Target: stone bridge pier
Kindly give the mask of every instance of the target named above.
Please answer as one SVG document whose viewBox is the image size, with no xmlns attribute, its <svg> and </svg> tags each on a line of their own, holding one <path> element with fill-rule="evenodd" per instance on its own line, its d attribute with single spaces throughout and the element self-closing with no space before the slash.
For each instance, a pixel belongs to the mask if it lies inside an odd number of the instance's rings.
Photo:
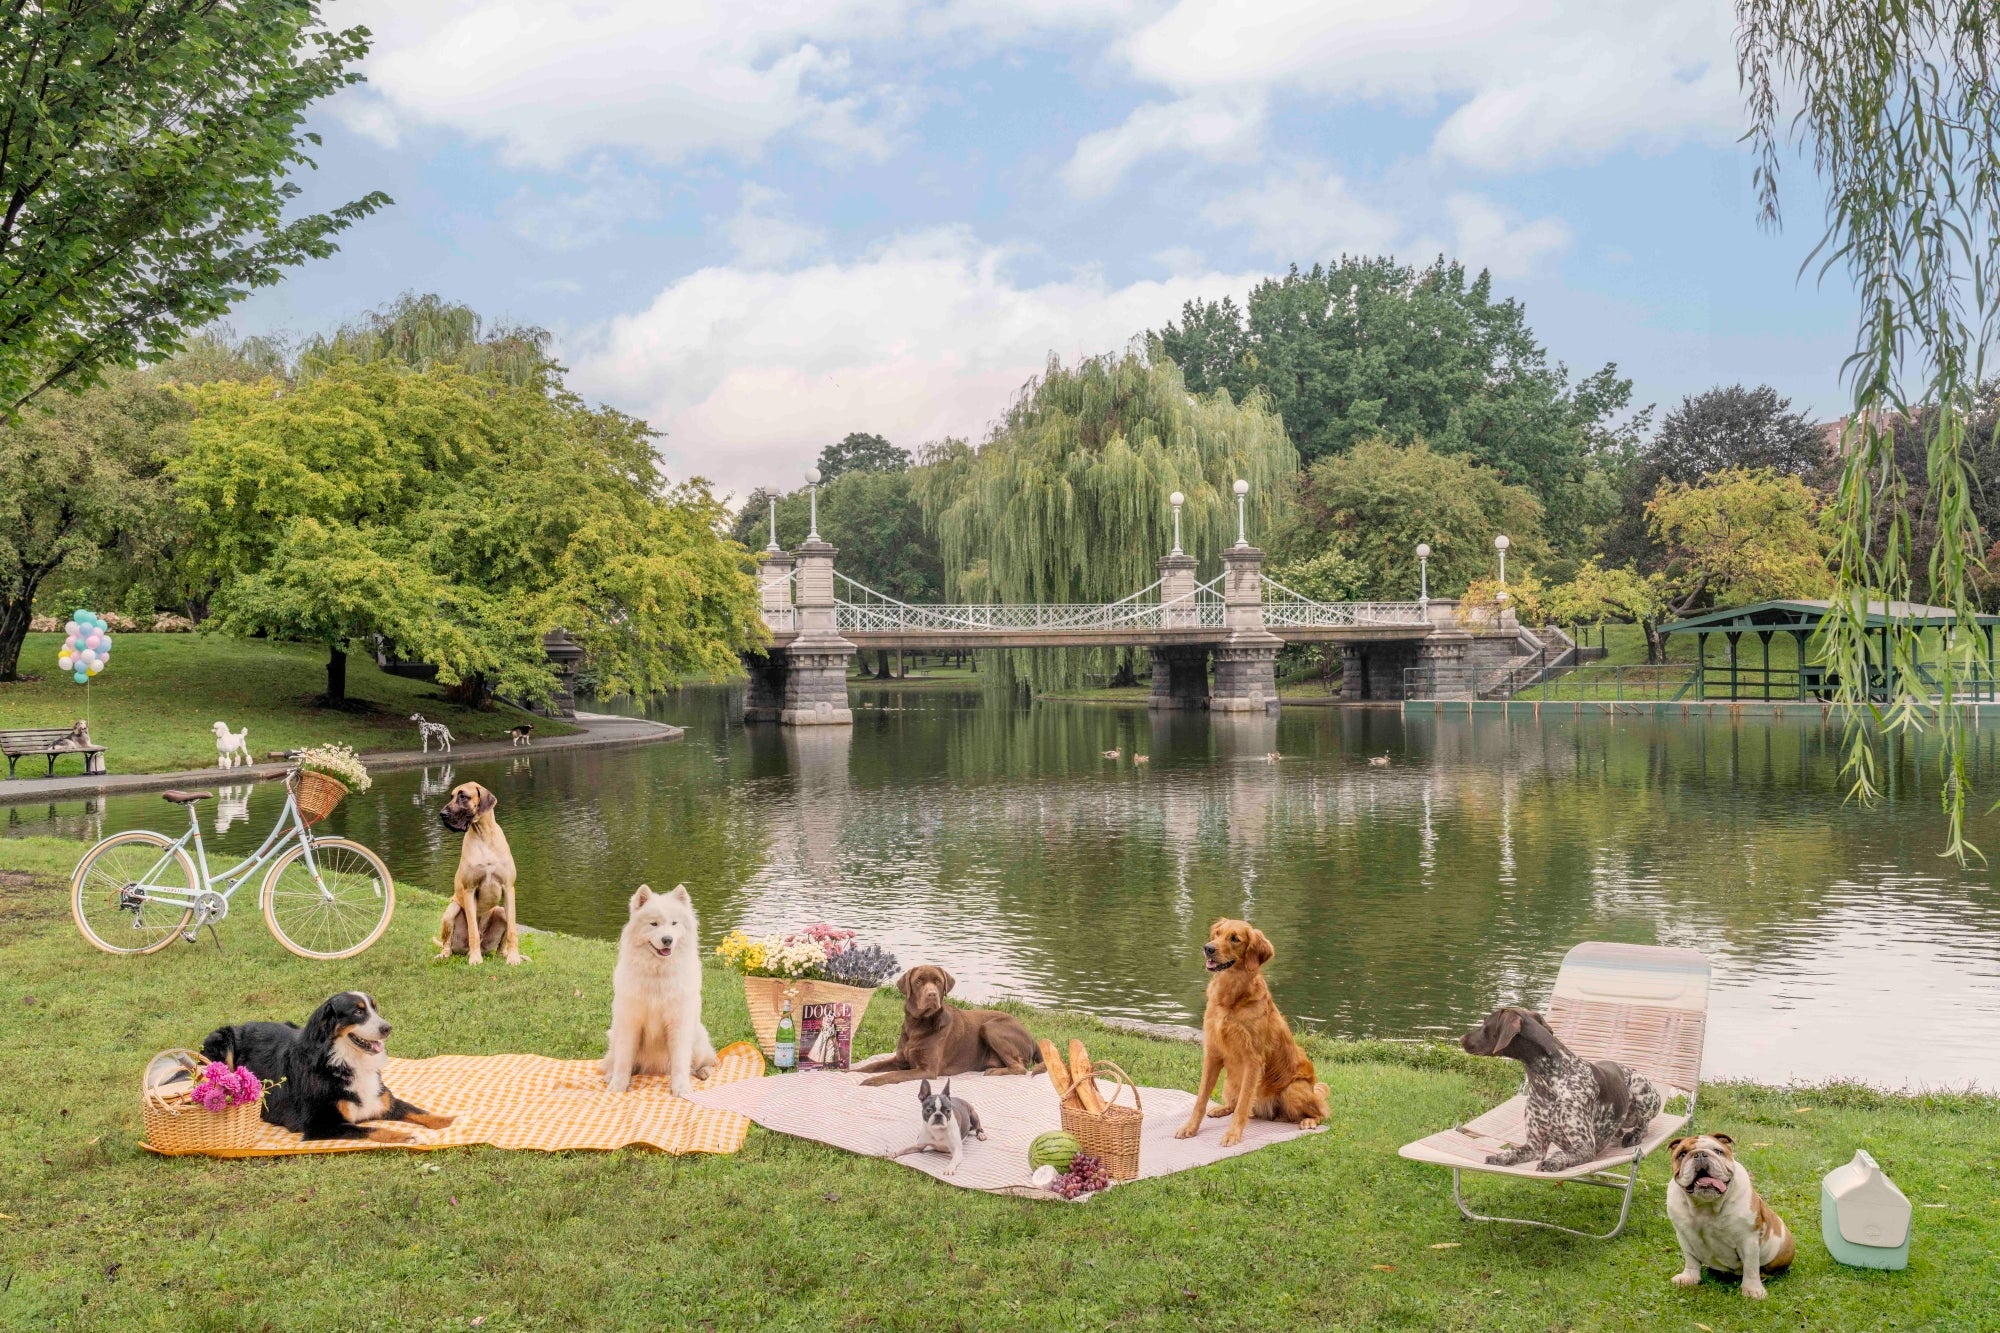
<svg viewBox="0 0 2000 1333">
<path fill-rule="evenodd" d="M 1154 681 L 1149 706 L 1153 709 L 1259 713 L 1277 702 L 1275 663 L 1284 642 L 1263 627 L 1262 550 L 1240 543 L 1224 550 L 1223 621 L 1221 637 L 1205 642 L 1169 643 L 1149 648 Z M 1160 559 L 1162 632 L 1198 632 L 1198 610 L 1195 603 L 1196 560 L 1178 552 Z"/>
<path fill-rule="evenodd" d="M 788 644 L 743 659 L 750 678 L 745 721 L 774 721 L 788 726 L 852 725 L 853 717 L 847 694 L 847 674 L 857 646 L 840 635 L 835 624 L 834 546 L 814 536 L 801 545 L 795 558 L 773 548 L 760 566 L 761 602 L 767 624 L 775 630 L 794 629 L 797 635 Z"/>
</svg>

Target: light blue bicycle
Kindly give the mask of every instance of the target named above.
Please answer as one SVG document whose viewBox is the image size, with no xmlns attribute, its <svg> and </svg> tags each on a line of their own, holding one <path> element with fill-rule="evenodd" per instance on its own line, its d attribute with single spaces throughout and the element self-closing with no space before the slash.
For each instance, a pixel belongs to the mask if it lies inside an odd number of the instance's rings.
<svg viewBox="0 0 2000 1333">
<path fill-rule="evenodd" d="M 78 863 L 72 879 L 72 911 L 77 926 L 91 945 L 110 953 L 131 955 L 155 953 L 178 937 L 194 942 L 202 925 L 212 926 L 228 915 L 232 895 L 261 872 L 260 906 L 268 929 L 286 949 L 302 957 L 326 960 L 348 958 L 370 947 L 385 932 L 394 911 L 394 883 L 388 868 L 372 850 L 346 838 L 317 836 L 296 802 L 296 772 L 286 777 L 287 798 L 277 825 L 251 856 L 216 877 L 210 875 L 195 804 L 212 796 L 206 791 L 167 791 L 164 800 L 188 808 L 191 828 L 177 840 L 149 830 L 129 830 L 100 840 Z"/>
</svg>

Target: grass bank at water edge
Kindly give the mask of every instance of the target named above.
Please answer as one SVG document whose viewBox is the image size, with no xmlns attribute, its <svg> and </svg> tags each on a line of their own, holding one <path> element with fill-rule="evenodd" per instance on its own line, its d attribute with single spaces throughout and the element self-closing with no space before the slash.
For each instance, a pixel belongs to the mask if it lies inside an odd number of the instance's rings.
<svg viewBox="0 0 2000 1333">
<path fill-rule="evenodd" d="M 192 1043 L 221 1021 L 303 1015 L 335 989 L 367 988 L 394 1022 L 398 1055 L 532 1051 L 576 1059 L 601 1054 L 610 1001 L 611 944 L 538 933 L 525 966 L 433 964 L 426 945 L 440 902 L 404 888 L 393 928 L 371 952 L 342 964 L 309 963 L 280 951 L 252 912 L 223 922 L 219 938 L 147 958 L 112 958 L 87 949 L 69 921 L 63 880 L 80 847 L 48 838 L 0 842 L 0 1329 L 188 1330 L 845 1329 L 1498 1330 L 1827 1330 L 2000 1330 L 2000 1220 L 1994 1210 L 2000 1105 L 1971 1096 L 1894 1097 L 1847 1086 L 1788 1091 L 1719 1084 L 1703 1093 L 1701 1124 L 1735 1134 L 1765 1193 L 1801 1234 L 1800 1260 L 1759 1306 L 1717 1281 L 1683 1292 L 1667 1282 L 1679 1265 L 1662 1202 L 1663 1164 L 1649 1164 L 1629 1233 L 1610 1244 L 1465 1224 L 1451 1207 L 1446 1174 L 1397 1159 L 1398 1144 L 1473 1115 L 1514 1090 L 1513 1068 L 1443 1048 L 1309 1041 L 1334 1100 L 1330 1132 L 1071 1205 L 961 1192 L 902 1167 L 755 1130 L 737 1157 L 676 1159 L 641 1151 L 547 1155 L 479 1149 L 242 1161 L 155 1158 L 139 1149 L 138 1072 L 155 1050 Z M 1865 1145 L 1920 1205 L 1910 1270 L 1876 1274 L 1837 1267 L 1818 1242 L 1818 1179 Z M 1081 1038 L 1149 1085 L 1192 1087 L 1199 1067 L 1195 1048 L 1109 1029 L 1082 1017 L 1023 1011 L 1036 1035 Z M 1478 1201 L 1493 1212 L 1542 1208 L 1578 1223 L 1607 1218 L 1608 1193 L 1476 1182 Z M 705 1015 L 718 1044 L 751 1033 L 739 982 L 710 966 Z M 890 1047 L 899 1011 L 891 992 L 871 1007 L 856 1050 Z"/>
<path fill-rule="evenodd" d="M 348 709 L 328 709 L 315 702 L 325 689 L 325 649 L 199 634 L 132 634 L 117 635 L 110 668 L 83 687 L 55 669 L 58 634 L 29 634 L 21 657 L 22 673 L 39 679 L 0 684 L 0 727 L 65 727 L 88 714 L 93 742 L 108 747 L 107 766 L 112 774 L 168 772 L 216 765 L 213 722 L 249 730 L 248 744 L 259 761 L 269 752 L 338 740 L 362 752 L 419 748 L 413 712 L 447 724 L 459 742 L 505 739 L 511 726 L 530 721 L 540 736 L 571 734 L 576 728 L 502 705 L 482 710 L 452 705 L 434 683 L 386 674 L 363 654 L 348 655 Z M 18 765 L 18 776 L 45 776 L 45 761 L 27 756 Z M 82 760 L 73 756 L 57 762 L 58 775 L 81 773 Z"/>
</svg>

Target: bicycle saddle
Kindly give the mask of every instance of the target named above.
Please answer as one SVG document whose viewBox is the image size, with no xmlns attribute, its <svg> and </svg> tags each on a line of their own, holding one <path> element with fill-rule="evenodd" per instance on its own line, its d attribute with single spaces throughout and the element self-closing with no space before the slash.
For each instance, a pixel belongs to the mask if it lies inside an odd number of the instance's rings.
<svg viewBox="0 0 2000 1333">
<path fill-rule="evenodd" d="M 206 791 L 195 791 L 169 790 L 162 793 L 163 799 L 171 803 L 185 805 L 213 798 L 213 793 Z"/>
</svg>

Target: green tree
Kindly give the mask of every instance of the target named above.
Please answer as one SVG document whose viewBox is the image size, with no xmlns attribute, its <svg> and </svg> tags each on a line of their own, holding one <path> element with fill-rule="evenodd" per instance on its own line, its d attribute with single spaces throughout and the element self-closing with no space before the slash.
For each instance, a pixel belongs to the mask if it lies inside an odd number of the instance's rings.
<svg viewBox="0 0 2000 1333">
<path fill-rule="evenodd" d="M 1183 547 L 1202 561 L 1204 578 L 1219 570 L 1219 550 L 1236 537 L 1236 509 L 1230 487 L 1237 478 L 1248 481 L 1251 533 L 1267 533 L 1286 519 L 1298 458 L 1261 392 L 1238 405 L 1227 392 L 1192 395 L 1174 363 L 1129 352 L 1086 359 L 1069 368 L 1052 358 L 1044 374 L 1026 387 L 987 442 L 975 452 L 944 450 L 916 474 L 917 494 L 951 577 L 958 581 L 983 564 L 987 593 L 1000 604 L 1107 602 L 1128 596 L 1158 581 L 1157 561 L 1173 546 L 1172 492 L 1184 492 Z M 1002 679 L 1023 679 L 1036 688 L 1061 687 L 1080 679 L 1088 661 L 1082 653 L 1041 650 L 1009 656 Z"/>
<path fill-rule="evenodd" d="M 252 288 L 274 283 L 286 268 L 334 252 L 334 235 L 390 201 L 376 192 L 327 212 L 285 218 L 315 136 L 302 128 L 307 107 L 361 78 L 349 69 L 367 52 L 366 30 L 327 31 L 312 0 L 221 5 L 209 0 L 47 0 L 7 6 L 0 23 L 0 200 L 0 404 L 15 408 L 66 377 L 90 383 L 101 367 L 170 355 L 184 332 L 218 317 Z"/>
<path fill-rule="evenodd" d="M 1921 729 L 1932 704 L 1942 704 L 1941 795 L 1949 822 L 1948 851 L 1961 859 L 1974 852 L 1963 833 L 1969 735 L 1954 704 L 1977 661 L 1980 540 L 1972 497 L 1976 400 L 2000 310 L 2000 85 L 1993 57 L 2000 44 L 2000 11 L 1988 0 L 1857 0 L 1839 5 L 1800 0 L 1737 0 L 1738 66 L 1748 105 L 1762 219 L 1780 224 L 1780 167 L 1795 149 L 1811 160 L 1825 190 L 1825 226 L 1813 253 L 1822 273 L 1845 266 L 1859 297 L 1855 348 L 1844 366 L 1854 405 L 1841 441 L 1842 465 L 1834 521 L 1837 586 L 1824 631 L 1825 657 L 1846 702 L 1862 702 L 1873 662 L 1892 679 L 1891 726 Z M 1924 567 L 1929 601 L 1949 608 L 1957 620 L 1934 674 L 1923 668 L 1922 631 L 1910 625 L 1893 628 L 1885 663 L 1866 624 L 1869 600 L 1912 600 L 1917 590 L 1918 552 L 1910 525 L 1892 519 L 1883 533 L 1876 516 L 1909 512 L 1890 422 L 1913 413 L 1929 404 L 1922 440 L 1935 532 Z M 1851 710 L 1846 768 L 1863 799 L 1875 796 L 1875 754 L 1862 710 Z"/>
<path fill-rule="evenodd" d="M 0 681 L 18 680 L 20 651 L 33 614 L 36 595 L 53 575 L 89 574 L 134 543 L 144 543 L 170 498 L 158 456 L 175 446 L 184 428 L 186 412 L 172 395 L 136 372 L 113 370 L 95 387 L 81 393 L 54 395 L 0 427 Z"/>
<path fill-rule="evenodd" d="M 1346 453 L 1364 441 L 1425 442 L 1438 454 L 1463 455 L 1534 491 L 1564 537 L 1579 538 L 1603 500 L 1587 483 L 1599 455 L 1635 440 L 1637 423 L 1615 424 L 1630 402 L 1630 385 L 1610 364 L 1574 383 L 1534 337 L 1519 301 L 1494 299 L 1488 273 L 1469 278 L 1463 266 L 1441 258 L 1422 270 L 1386 258 L 1343 257 L 1337 262 L 1267 280 L 1254 288 L 1241 308 L 1231 299 L 1187 302 L 1180 319 L 1152 335 L 1160 351 L 1181 366 L 1194 392 L 1225 389 L 1238 398 L 1261 389 L 1282 417 L 1299 454 L 1309 462 Z"/>
<path fill-rule="evenodd" d="M 1549 615 L 1556 623 L 1575 626 L 1596 625 L 1612 620 L 1634 623 L 1645 627 L 1648 665 L 1665 660 L 1658 629 L 1663 609 L 1661 579 L 1643 575 L 1630 568 L 1605 566 L 1593 559 L 1584 564 L 1570 581 L 1549 590 L 1544 600 Z"/>
<path fill-rule="evenodd" d="M 823 484 L 831 483 L 849 472 L 900 472 L 910 468 L 911 458 L 908 452 L 893 445 L 882 436 L 868 433 L 852 432 L 836 443 L 826 446 L 820 453 L 816 465 L 821 474 Z"/>
<path fill-rule="evenodd" d="M 1710 474 L 1691 484 L 1664 482 L 1648 507 L 1649 520 L 1667 555 L 1659 575 L 1663 616 L 1674 620 L 1702 607 L 1823 595 L 1829 581 L 1817 496 L 1797 478 L 1765 470 L 1734 469 Z"/>
<path fill-rule="evenodd" d="M 540 639 L 551 628 L 564 627 L 585 646 L 590 677 L 602 692 L 651 692 L 694 672 L 727 673 L 762 634 L 747 552 L 719 535 L 724 511 L 699 483 L 668 491 L 656 470 L 645 423 L 574 399 L 441 363 L 420 371 L 386 360 L 334 363 L 295 387 L 218 381 L 187 391 L 195 412 L 188 450 L 173 461 L 172 476 L 195 536 L 191 560 L 220 580 L 214 607 L 225 631 L 325 643 L 329 650 L 327 702 L 344 702 L 346 651 L 379 635 L 405 657 L 437 664 L 441 681 L 474 697 L 490 690 L 537 699 L 553 684 Z"/>
<path fill-rule="evenodd" d="M 1779 473 L 1809 478 L 1825 470 L 1830 458 L 1821 428 L 1768 385 L 1749 388 L 1737 384 L 1690 395 L 1664 416 L 1657 434 L 1640 449 L 1625 472 L 1619 514 L 1598 543 L 1603 559 L 1615 564 L 1636 563 L 1646 568 L 1657 567 L 1662 554 L 1651 536 L 1645 508 L 1663 480 L 1689 484 L 1708 474 L 1735 468 L 1767 468 Z"/>
<path fill-rule="evenodd" d="M 316 335 L 305 342 L 296 359 L 296 377 L 307 382 L 328 368 L 350 360 L 364 364 L 382 360 L 420 370 L 448 364 L 519 387 L 551 388 L 560 381 L 561 369 L 549 355 L 550 335 L 537 327 L 488 323 L 472 308 L 432 294 L 406 294 L 327 335 Z"/>
<path fill-rule="evenodd" d="M 1508 484 L 1494 471 L 1463 458 L 1437 454 L 1420 442 L 1406 447 L 1374 439 L 1345 454 L 1321 459 L 1309 469 L 1299 497 L 1299 523 L 1290 543 L 1296 559 L 1309 559 L 1323 551 L 1336 551 L 1360 571 L 1359 595 L 1372 599 L 1413 599 L 1419 589 L 1418 544 L 1430 545 L 1429 586 L 1433 596 L 1454 596 L 1497 566 L 1493 538 L 1504 533 L 1511 540 L 1510 557 L 1525 567 L 1547 558 L 1539 501 L 1525 488 Z"/>
</svg>

